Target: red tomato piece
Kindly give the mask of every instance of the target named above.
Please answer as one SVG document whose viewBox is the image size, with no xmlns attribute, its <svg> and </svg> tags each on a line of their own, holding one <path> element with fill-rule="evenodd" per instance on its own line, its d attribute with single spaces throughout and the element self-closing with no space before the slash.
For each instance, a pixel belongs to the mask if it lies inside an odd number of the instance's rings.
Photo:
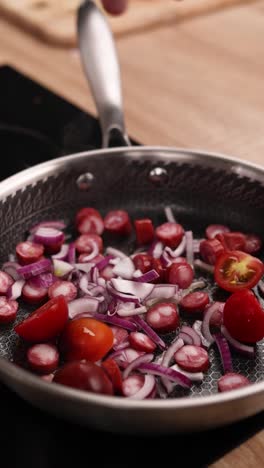
<svg viewBox="0 0 264 468">
<path fill-rule="evenodd" d="M 14 279 L 7 273 L 3 271 L 0 271 L 0 295 L 5 295 L 7 292 L 10 286 L 14 283 Z"/>
<path fill-rule="evenodd" d="M 19 262 L 23 265 L 24 265 L 36 262 L 40 260 L 44 253 L 44 245 L 29 241 L 24 241 L 26 242 L 21 242 L 17 244 L 16 249 L 16 255 Z"/>
<path fill-rule="evenodd" d="M 218 224 L 210 224 L 212 225 L 208 225 L 205 232 L 208 239 L 214 239 L 217 234 L 220 234 L 230 232 L 230 230 L 227 226 Z"/>
<path fill-rule="evenodd" d="M 180 224 L 171 222 L 166 222 L 156 228 L 156 235 L 158 239 L 166 245 L 172 248 L 176 248 L 180 243 L 182 239 L 184 234 L 184 230 L 182 226 Z"/>
<path fill-rule="evenodd" d="M 229 391 L 243 387 L 250 385 L 251 383 L 245 376 L 237 373 L 230 372 L 220 377 L 217 383 L 218 383 L 218 391 L 220 392 L 224 392 Z"/>
<path fill-rule="evenodd" d="M 179 325 L 179 317 L 178 310 L 176 304 L 168 302 L 163 302 L 161 303 L 157 303 L 149 308 L 146 315 L 146 322 L 155 330 L 159 332 L 164 333 L 168 332 L 175 331 Z"/>
<path fill-rule="evenodd" d="M 130 218 L 126 210 L 113 210 L 109 212 L 108 213 L 104 219 L 104 224 L 105 230 L 109 232 L 110 233 L 123 236 L 124 235 L 128 235 L 130 234 L 132 230 L 132 226 Z"/>
<path fill-rule="evenodd" d="M 239 341 L 247 343 L 255 343 L 264 338 L 264 311 L 254 293 L 247 289 L 234 292 L 226 301 L 223 312 L 223 324 L 233 338 Z"/>
<path fill-rule="evenodd" d="M 186 312 L 191 313 L 198 313 L 203 312 L 207 304 L 209 304 L 209 297 L 208 293 L 201 291 L 194 291 L 184 296 L 181 300 L 179 304 L 182 309 Z"/>
<path fill-rule="evenodd" d="M 19 336 L 25 340 L 31 342 L 41 342 L 50 340 L 56 337 L 60 334 L 68 320 L 68 306 L 63 295 L 51 299 L 36 310 L 20 323 L 16 325 L 14 329 Z"/>
<path fill-rule="evenodd" d="M 210 364 L 208 352 L 203 348 L 199 346 L 191 345 L 185 345 L 176 352 L 174 356 L 176 363 L 183 369 L 189 372 L 203 372 L 208 370 Z"/>
<path fill-rule="evenodd" d="M 48 296 L 51 298 L 57 297 L 59 295 L 63 295 L 68 303 L 73 300 L 77 297 L 78 292 L 77 288 L 71 281 L 57 280 L 48 288 Z"/>
<path fill-rule="evenodd" d="M 111 382 L 106 373 L 102 368 L 95 364 L 87 361 L 82 360 L 78 361 L 69 362 L 64 365 L 56 372 L 52 382 L 98 394 L 113 395 L 113 387 Z"/>
<path fill-rule="evenodd" d="M 18 303 L 16 300 L 12 300 L 8 299 L 4 296 L 0 296 L 0 324 L 7 324 L 12 322 L 16 319 L 18 308 Z"/>
<path fill-rule="evenodd" d="M 230 292 L 234 292 L 234 291 L 247 288 L 249 289 L 254 287 L 260 280 L 264 272 L 264 265 L 259 259 L 241 251 L 227 251 L 220 255 L 217 260 L 215 266 L 214 277 L 217 284 L 222 288 Z"/>
<path fill-rule="evenodd" d="M 151 219 L 147 218 L 143 219 L 139 219 L 135 220 L 134 225 L 135 227 L 137 244 L 140 245 L 144 245 L 152 242 L 154 238 L 154 227 Z"/>
<path fill-rule="evenodd" d="M 85 207 L 78 211 L 75 217 L 75 224 L 77 229 L 80 234 L 86 234 L 90 233 L 93 234 L 102 235 L 104 228 L 104 222 L 102 217 L 98 210 L 93 208 Z"/>
<path fill-rule="evenodd" d="M 236 232 L 232 231 L 232 232 L 217 234 L 215 238 L 221 242 L 226 250 L 232 250 L 230 251 L 237 250 L 244 251 L 246 243 L 246 237 L 243 233 L 239 232 Z"/>
<path fill-rule="evenodd" d="M 99 252 L 102 252 L 103 248 L 103 241 L 101 237 L 96 234 L 82 234 L 76 239 L 75 244 L 76 250 L 80 253 L 84 253 L 89 254 L 96 248 L 98 248 Z"/>
<path fill-rule="evenodd" d="M 116 393 L 120 395 L 122 394 L 122 375 L 119 367 L 114 359 L 109 358 L 102 362 L 101 366 L 105 371 L 107 374 L 113 385 L 113 387 Z"/>
<path fill-rule="evenodd" d="M 147 353 L 151 353 L 155 350 L 157 346 L 148 336 L 143 333 L 139 332 L 131 332 L 129 336 L 129 340 L 131 347 L 139 351 L 142 351 Z"/>
<path fill-rule="evenodd" d="M 180 263 L 173 263 L 168 269 L 166 274 L 168 279 L 169 284 L 175 284 L 179 286 L 179 288 L 184 289 L 188 288 L 191 284 L 194 278 L 194 272 L 191 266 L 186 262 L 182 262 L 184 263 L 178 262 Z"/>
<path fill-rule="evenodd" d="M 109 352 L 113 345 L 114 337 L 111 328 L 106 324 L 92 318 L 78 318 L 80 319 L 75 319 L 68 322 L 61 336 L 60 343 L 60 348 L 66 360 L 74 360 L 85 359 L 89 361 L 95 362 L 101 359 Z"/>
<path fill-rule="evenodd" d="M 152 269 L 153 261 L 152 257 L 150 255 L 143 253 L 139 253 L 133 257 L 133 261 L 136 269 L 141 271 L 144 274 L 151 270 Z"/>
<path fill-rule="evenodd" d="M 204 240 L 200 242 L 200 255 L 204 262 L 213 265 L 215 264 L 217 259 L 225 250 L 223 245 L 219 240 L 215 239 L 212 239 L 208 240 Z"/>
<path fill-rule="evenodd" d="M 59 353 L 57 348 L 55 345 L 48 343 L 39 343 L 41 344 L 36 344 L 30 347 L 27 351 L 27 361 L 31 369 L 38 373 L 49 374 L 53 372 L 57 369 L 59 362 Z"/>
<path fill-rule="evenodd" d="M 244 251 L 249 254 L 254 255 L 258 253 L 262 247 L 263 243 L 262 244 L 262 239 L 258 236 L 254 234 L 248 234 L 247 236 L 246 234 L 246 239 L 245 244 Z"/>
</svg>

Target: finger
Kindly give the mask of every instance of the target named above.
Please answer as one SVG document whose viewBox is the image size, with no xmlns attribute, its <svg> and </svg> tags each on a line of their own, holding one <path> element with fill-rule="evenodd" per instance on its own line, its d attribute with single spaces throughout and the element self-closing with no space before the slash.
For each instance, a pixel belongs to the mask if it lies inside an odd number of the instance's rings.
<svg viewBox="0 0 264 468">
<path fill-rule="evenodd" d="M 123 13 L 126 9 L 128 2 L 128 0 L 102 0 L 102 3 L 106 11 L 110 13 L 110 14 L 117 15 Z"/>
</svg>

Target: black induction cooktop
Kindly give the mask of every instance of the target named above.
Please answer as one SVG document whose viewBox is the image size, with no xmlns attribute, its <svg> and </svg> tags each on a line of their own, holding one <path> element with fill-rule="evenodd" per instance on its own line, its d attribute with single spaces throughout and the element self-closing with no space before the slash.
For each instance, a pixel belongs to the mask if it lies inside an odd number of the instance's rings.
<svg viewBox="0 0 264 468">
<path fill-rule="evenodd" d="M 159 459 L 163 467 L 182 466 L 197 468 L 207 466 L 228 451 L 237 446 L 263 428 L 263 413 L 242 422 L 224 428 L 196 434 L 160 436 L 156 438 L 150 437 L 127 437 L 96 431 L 62 420 L 33 407 L 3 385 L 0 386 L 1 459 L 7 459 L 2 465 L 6 468 L 60 468 L 65 466 L 80 467 L 84 466 L 137 468 L 143 466 L 152 467 Z M 101 135 L 98 121 L 92 116 L 82 111 L 10 67 L 0 67 L 0 120 L 1 162 L 0 180 L 18 171 L 47 160 L 70 153 L 101 147 Z"/>
</svg>

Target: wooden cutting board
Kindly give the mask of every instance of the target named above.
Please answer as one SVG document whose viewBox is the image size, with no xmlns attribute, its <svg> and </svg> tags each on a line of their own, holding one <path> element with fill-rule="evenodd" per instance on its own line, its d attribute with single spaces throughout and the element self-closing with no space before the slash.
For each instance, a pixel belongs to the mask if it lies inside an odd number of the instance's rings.
<svg viewBox="0 0 264 468">
<path fill-rule="evenodd" d="M 45 41 L 56 45 L 68 47 L 74 47 L 77 45 L 76 36 L 76 12 L 81 0 L 0 0 L 0 13 L 6 17 L 11 21 L 15 22 L 32 33 L 36 34 L 40 38 Z M 111 17 L 107 15 L 113 31 L 115 35 L 123 35 L 154 27 L 161 24 L 166 24 L 183 20 L 195 16 L 209 13 L 220 9 L 234 6 L 240 4 L 253 2 L 256 0 L 184 0 L 179 2 L 174 0 L 130 0 L 130 4 L 126 13 L 117 17 Z M 95 1 L 100 5 L 100 0 Z"/>
</svg>

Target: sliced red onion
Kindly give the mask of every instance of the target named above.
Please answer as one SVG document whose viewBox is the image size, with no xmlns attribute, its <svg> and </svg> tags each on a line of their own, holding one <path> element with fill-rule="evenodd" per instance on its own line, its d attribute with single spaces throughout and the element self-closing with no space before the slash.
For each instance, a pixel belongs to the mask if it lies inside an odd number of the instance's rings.
<svg viewBox="0 0 264 468">
<path fill-rule="evenodd" d="M 108 354 L 107 358 L 117 360 L 115 359 L 121 356 L 122 356 L 124 361 L 127 360 L 127 356 L 124 353 L 126 349 L 131 349 L 129 343 L 128 346 L 121 348 L 117 349 L 113 352 L 109 354 Z M 129 362 L 131 362 L 138 357 L 138 355 L 134 355 L 136 356 Z M 113 348 L 114 350 L 114 347 Z"/>
<path fill-rule="evenodd" d="M 113 346 L 113 349 L 116 351 L 120 350 L 124 350 L 126 348 L 130 347 L 130 344 L 128 340 L 124 340 L 124 341 L 119 343 L 119 344 Z"/>
<path fill-rule="evenodd" d="M 144 363 L 139 366 L 138 369 L 143 372 L 150 374 L 156 375 L 167 378 L 185 388 L 190 388 L 192 384 L 192 381 L 187 377 L 183 374 L 173 369 L 166 367 L 153 363 Z"/>
<path fill-rule="evenodd" d="M 225 374 L 226 373 L 233 372 L 233 369 L 232 358 L 228 342 L 224 336 L 220 333 L 215 333 L 214 335 L 215 341 L 219 351 L 221 358 L 223 369 Z"/>
<path fill-rule="evenodd" d="M 197 281 L 194 281 L 190 286 L 187 293 L 191 292 L 197 289 L 202 289 L 206 287 L 206 285 L 205 281 L 201 280 Z"/>
<path fill-rule="evenodd" d="M 204 374 L 201 372 L 188 372 L 182 369 L 176 364 L 175 364 L 169 368 L 176 370 L 174 371 L 176 371 L 181 373 L 190 379 L 191 381 L 196 382 L 202 382 L 204 378 Z"/>
<path fill-rule="evenodd" d="M 192 345 L 193 343 L 192 337 L 188 334 L 185 333 L 181 331 L 179 334 L 179 338 L 183 340 L 184 344 Z"/>
<path fill-rule="evenodd" d="M 39 243 L 46 246 L 54 245 L 58 244 L 64 240 L 65 236 L 63 232 L 55 228 L 51 227 L 43 227 L 41 226 L 36 229 L 34 233 L 34 242 Z"/>
<path fill-rule="evenodd" d="M 62 230 L 66 229 L 67 226 L 63 220 L 48 220 L 46 221 L 42 221 L 31 227 L 29 231 L 32 235 L 33 234 L 40 228 L 53 228 L 55 229 Z"/>
<path fill-rule="evenodd" d="M 96 298 L 88 297 L 82 297 L 69 302 L 68 304 L 69 318 L 72 319 L 76 318 L 76 317 L 82 315 L 80 314 L 87 313 L 93 315 L 97 312 L 99 304 L 98 300 Z"/>
<path fill-rule="evenodd" d="M 11 300 L 15 300 L 21 296 L 22 290 L 25 283 L 25 279 L 17 279 L 8 289 L 6 294 L 7 298 Z"/>
<path fill-rule="evenodd" d="M 68 255 L 67 259 L 70 264 L 75 264 L 76 262 L 76 249 L 74 241 L 73 243 L 72 241 L 69 245 L 68 251 Z"/>
<path fill-rule="evenodd" d="M 169 246 L 165 247 L 164 251 L 169 254 L 172 258 L 176 258 L 180 256 L 185 252 L 186 248 L 186 235 L 184 235 L 178 247 L 174 250 L 172 250 Z"/>
<path fill-rule="evenodd" d="M 143 282 L 147 283 L 155 280 L 159 278 L 160 275 L 158 273 L 155 269 L 151 269 L 153 270 L 150 270 L 144 274 L 140 274 L 142 275 L 138 277 L 137 276 L 136 281 Z"/>
<path fill-rule="evenodd" d="M 24 279 L 28 279 L 34 276 L 36 276 L 47 271 L 51 271 L 52 269 L 52 262 L 48 259 L 43 259 L 36 262 L 27 265 L 21 266 L 17 269 L 18 274 L 24 278 Z"/>
<path fill-rule="evenodd" d="M 135 281 L 119 279 L 120 278 L 112 278 L 111 280 L 111 284 L 114 288 L 116 291 L 127 294 L 130 294 L 137 297 L 142 301 L 148 297 L 154 289 L 154 285 L 149 283 L 142 283 Z"/>
<path fill-rule="evenodd" d="M 192 344 L 196 346 L 201 346 L 202 342 L 201 343 L 201 339 L 199 335 L 192 327 L 184 325 L 183 324 L 180 331 L 190 336 L 192 340 L 193 343 Z"/>
<path fill-rule="evenodd" d="M 93 266 L 90 271 L 89 273 L 90 277 L 90 281 L 95 284 L 97 284 L 97 283 L 99 276 L 99 272 L 97 267 L 95 266 L 97 265 L 93 265 Z"/>
<path fill-rule="evenodd" d="M 182 347 L 184 346 L 184 343 L 182 339 L 178 338 L 173 342 L 165 352 L 163 355 L 163 360 L 162 358 L 161 364 L 166 367 L 169 367 L 170 363 L 173 358 L 175 353 Z"/>
<path fill-rule="evenodd" d="M 74 266 L 76 269 L 86 273 L 89 273 L 90 271 L 94 265 L 93 263 L 75 263 Z"/>
<path fill-rule="evenodd" d="M 101 314 L 96 313 L 94 316 L 94 318 L 100 321 L 108 323 L 125 329 L 131 331 L 137 331 L 137 327 L 136 324 L 131 321 L 121 318 L 120 318 L 115 315 L 116 316 L 112 316 Z"/>
<path fill-rule="evenodd" d="M 56 281 L 56 277 L 50 272 L 45 272 L 36 276 L 31 279 L 31 283 L 35 285 L 38 288 L 48 288 Z"/>
<path fill-rule="evenodd" d="M 166 206 L 164 209 L 165 214 L 167 221 L 173 223 L 177 223 L 177 222 L 174 215 L 171 207 L 170 206 Z"/>
<path fill-rule="evenodd" d="M 203 261 L 199 259 L 195 259 L 193 263 L 195 268 L 198 268 L 208 273 L 214 274 L 214 266 L 204 262 Z"/>
<path fill-rule="evenodd" d="M 204 347 L 209 348 L 211 344 L 212 343 L 208 342 L 202 333 L 201 328 L 202 330 L 202 321 L 198 320 L 196 320 L 193 324 L 193 328 L 200 337 L 202 344 Z"/>
<path fill-rule="evenodd" d="M 104 278 L 100 277 L 97 279 L 97 282 L 98 286 L 101 286 L 106 289 L 106 280 Z"/>
<path fill-rule="evenodd" d="M 133 262 L 130 257 L 126 257 L 119 260 L 119 262 L 115 265 L 113 269 L 113 273 L 117 276 L 121 277 L 123 279 L 128 280 L 132 279 L 134 271 L 135 271 L 135 266 Z"/>
<path fill-rule="evenodd" d="M 125 379 L 129 376 L 132 371 L 137 369 L 141 364 L 145 363 L 149 363 L 153 360 L 154 356 L 154 354 L 150 353 L 146 354 L 145 354 L 138 357 L 134 360 L 127 366 L 123 372 L 123 376 L 122 374 L 123 379 Z"/>
<path fill-rule="evenodd" d="M 201 330 L 202 330 L 202 333 L 207 341 L 211 344 L 214 342 L 214 338 L 211 333 L 210 328 L 210 324 L 211 318 L 218 308 L 219 306 L 217 301 L 206 306 L 204 313 Z"/>
<path fill-rule="evenodd" d="M 123 302 L 134 302 L 134 303 L 139 305 L 140 303 L 138 297 L 134 296 L 134 295 L 122 293 L 117 291 L 109 285 L 109 282 L 107 285 L 107 290 L 110 295 L 117 300 Z"/>
<path fill-rule="evenodd" d="M 113 258 L 113 256 L 112 255 L 108 255 L 103 258 L 103 259 L 96 263 L 96 266 L 99 271 L 100 271 L 106 267 Z"/>
<path fill-rule="evenodd" d="M 154 285 L 152 292 L 148 295 L 147 300 L 151 300 L 155 298 L 160 299 L 169 299 L 174 297 L 178 290 L 178 286 L 177 285 L 165 284 L 156 284 L 158 285 Z"/>
<path fill-rule="evenodd" d="M 255 355 L 255 348 L 252 346 L 250 346 L 240 342 L 232 337 L 224 325 L 222 325 L 221 328 L 221 332 L 226 339 L 229 343 L 236 351 L 245 355 L 249 357 L 254 357 Z"/>
<path fill-rule="evenodd" d="M 61 247 L 59 252 L 56 254 L 52 255 L 52 259 L 66 260 L 68 256 L 69 249 L 69 245 L 64 243 Z"/>
<path fill-rule="evenodd" d="M 193 250 L 195 254 L 199 254 L 200 250 L 200 243 L 204 240 L 206 239 L 202 238 L 200 239 L 194 239 L 193 242 Z"/>
<path fill-rule="evenodd" d="M 162 242 L 158 241 L 154 241 L 150 247 L 147 253 L 154 258 L 160 258 L 162 254 L 164 246 Z"/>
<path fill-rule="evenodd" d="M 106 254 L 110 255 L 114 257 L 122 258 L 126 258 L 128 256 L 125 253 L 120 250 L 109 246 L 109 247 L 106 248 Z"/>
<path fill-rule="evenodd" d="M 58 277 L 62 278 L 67 276 L 72 271 L 74 267 L 69 263 L 62 260 L 57 259 L 53 259 L 53 271 L 55 276 Z"/>
<path fill-rule="evenodd" d="M 161 263 L 163 267 L 167 268 L 168 267 L 172 264 L 171 258 L 168 252 L 164 249 L 160 258 Z"/>
<path fill-rule="evenodd" d="M 141 306 L 141 307 L 134 308 L 127 310 L 123 308 L 121 308 L 117 310 L 117 314 L 122 317 L 129 317 L 143 314 L 147 312 L 147 308 L 145 306 Z"/>
<path fill-rule="evenodd" d="M 141 270 L 137 269 L 138 270 L 135 270 L 133 274 L 133 278 L 136 279 L 142 276 L 142 274 Z"/>
<path fill-rule="evenodd" d="M 193 241 L 193 232 L 189 230 L 185 232 L 186 242 L 186 256 L 187 262 L 191 265 L 193 265 L 194 260 Z"/>
<path fill-rule="evenodd" d="M 166 347 L 167 347 L 165 343 L 157 334 L 147 323 L 147 322 L 138 315 L 137 315 L 133 317 L 133 321 L 137 326 L 138 328 L 143 330 L 161 349 L 166 349 Z"/>
<path fill-rule="evenodd" d="M 16 256 L 14 254 L 10 253 L 8 256 L 8 261 L 11 262 L 15 262 L 16 260 Z"/>
<path fill-rule="evenodd" d="M 13 261 L 7 261 L 9 262 L 5 262 L 2 267 L 2 271 L 3 271 L 9 274 L 15 281 L 21 278 L 17 270 L 20 266 L 17 262 Z"/>
<path fill-rule="evenodd" d="M 144 382 L 142 387 L 137 392 L 130 396 L 126 397 L 126 398 L 130 399 L 143 400 L 151 396 L 152 393 L 154 392 L 156 384 L 155 378 L 151 375 L 145 375 L 144 378 Z"/>
<path fill-rule="evenodd" d="M 90 282 L 88 274 L 83 274 L 80 279 L 79 283 L 79 287 L 81 291 L 85 294 L 92 296 L 93 295 L 91 291 L 96 285 L 95 284 Z"/>
</svg>

